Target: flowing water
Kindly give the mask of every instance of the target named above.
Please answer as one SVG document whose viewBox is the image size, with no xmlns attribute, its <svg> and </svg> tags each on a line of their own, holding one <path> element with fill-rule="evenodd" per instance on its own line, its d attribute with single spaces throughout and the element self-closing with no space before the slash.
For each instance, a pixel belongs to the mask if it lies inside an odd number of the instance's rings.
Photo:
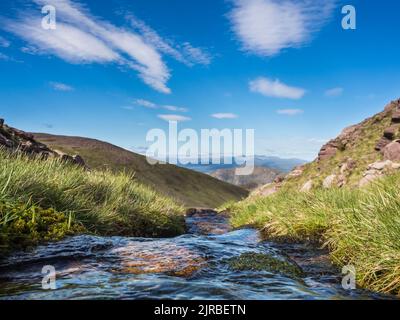
<svg viewBox="0 0 400 320">
<path fill-rule="evenodd" d="M 210 211 L 196 212 L 187 218 L 188 234 L 170 239 L 153 239 L 118 237 L 109 238 L 92 236 L 78 236 L 37 248 L 33 251 L 16 253 L 0 262 L 0 299 L 371 299 L 379 297 L 362 291 L 346 291 L 342 289 L 340 275 L 328 262 L 325 252 L 297 244 L 278 244 L 262 241 L 257 231 L 252 229 L 229 230 L 227 219 Z M 261 253 L 303 268 L 304 274 L 300 277 L 269 270 L 236 270 L 228 263 L 229 259 L 241 256 L 247 253 Z M 56 271 L 56 290 L 43 290 L 42 285 L 42 267 L 53 265 Z"/>
</svg>

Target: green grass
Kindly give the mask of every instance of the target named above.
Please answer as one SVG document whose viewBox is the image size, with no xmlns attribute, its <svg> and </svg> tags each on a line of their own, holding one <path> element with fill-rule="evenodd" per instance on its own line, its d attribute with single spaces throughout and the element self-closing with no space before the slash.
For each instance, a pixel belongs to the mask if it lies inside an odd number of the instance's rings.
<svg viewBox="0 0 400 320">
<path fill-rule="evenodd" d="M 352 189 L 348 188 L 323 190 L 319 189 L 309 193 L 302 193 L 288 189 L 283 189 L 279 192 L 269 197 L 250 198 L 236 204 L 231 203 L 224 208 L 229 210 L 232 214 L 231 221 L 234 227 L 240 227 L 244 225 L 252 225 L 261 229 L 266 237 L 272 239 L 289 241 L 316 241 L 329 248 L 333 262 L 339 266 L 351 264 L 355 266 L 357 274 L 357 284 L 361 287 L 379 292 L 400 295 L 400 174 L 394 174 L 379 181 L 364 189 Z"/>
<path fill-rule="evenodd" d="M 147 161 L 146 157 L 118 147 L 108 143 L 88 138 L 59 136 L 44 134 L 34 134 L 36 139 L 54 149 L 62 151 L 68 154 L 79 154 L 84 158 L 90 168 L 101 170 L 109 170 L 116 173 L 121 172 L 126 172 L 134 176 L 136 181 L 148 186 L 160 193 L 175 200 L 186 207 L 196 207 L 215 208 L 230 200 L 238 201 L 248 196 L 248 191 L 235 185 L 229 184 L 205 174 L 168 164 L 150 165 Z"/>
<path fill-rule="evenodd" d="M 12 154 L 0 149 L 0 200 L 15 207 L 26 206 L 28 213 L 32 204 L 42 209 L 54 209 L 55 212 L 74 217 L 74 221 L 80 224 L 89 232 L 104 235 L 116 235 L 153 237 L 172 236 L 183 233 L 185 228 L 183 214 L 185 209 L 168 198 L 161 196 L 151 189 L 134 180 L 131 175 L 123 173 L 112 173 L 108 171 L 88 171 L 79 167 L 63 163 L 57 159 L 42 160 L 28 157 L 21 154 Z M 0 221 L 10 221 L 10 211 L 2 210 Z M 5 232 L 3 227 L 0 232 Z"/>
</svg>

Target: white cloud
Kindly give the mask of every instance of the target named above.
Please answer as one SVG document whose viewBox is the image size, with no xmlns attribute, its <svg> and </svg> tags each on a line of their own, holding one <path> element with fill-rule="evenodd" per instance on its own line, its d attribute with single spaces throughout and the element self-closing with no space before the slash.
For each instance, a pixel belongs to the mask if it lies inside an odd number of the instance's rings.
<svg viewBox="0 0 400 320">
<path fill-rule="evenodd" d="M 1 36 L 0 37 L 0 47 L 7 48 L 12 44 L 8 41 L 8 40 Z"/>
<path fill-rule="evenodd" d="M 238 115 L 231 113 L 214 113 L 216 114 L 212 114 L 211 117 L 218 119 L 234 119 L 238 118 Z"/>
<path fill-rule="evenodd" d="M 323 25 L 330 17 L 335 7 L 336 0 L 303 0 L 299 1 L 293 0 L 233 0 L 234 5 L 229 15 L 233 30 L 242 44 L 244 50 L 263 56 L 273 56 L 280 53 L 284 49 L 295 47 L 300 47 L 310 41 L 314 33 L 320 30 Z"/>
<path fill-rule="evenodd" d="M 137 99 L 133 102 L 136 104 L 140 106 L 145 107 L 151 109 L 156 109 L 158 108 L 156 104 L 152 102 L 142 99 Z"/>
<path fill-rule="evenodd" d="M 67 92 L 74 91 L 74 88 L 66 84 L 58 82 L 51 82 L 49 83 L 52 88 L 57 91 L 62 91 Z"/>
<path fill-rule="evenodd" d="M 344 89 L 340 87 L 336 87 L 338 88 L 333 88 L 326 91 L 325 90 L 325 95 L 328 97 L 337 97 L 342 95 L 344 91 Z"/>
<path fill-rule="evenodd" d="M 190 121 L 191 119 L 190 117 L 182 116 L 183 115 L 179 115 L 167 114 L 169 115 L 163 114 L 158 115 L 158 119 L 159 118 L 166 121 L 178 121 L 176 122 Z"/>
<path fill-rule="evenodd" d="M 143 21 L 132 15 L 128 15 L 127 18 L 130 22 L 133 28 L 135 28 L 144 37 L 145 41 L 155 47 L 159 51 L 172 57 L 176 60 L 185 64 L 188 66 L 192 66 L 196 64 L 204 65 L 208 65 L 212 62 L 212 58 L 210 54 L 203 49 L 196 47 L 192 46 L 189 42 L 185 42 L 182 44 L 177 44 L 173 41 L 169 39 L 165 39 L 161 37 L 158 33 L 147 25 Z"/>
<path fill-rule="evenodd" d="M 300 109 L 279 109 L 281 110 L 277 110 L 277 113 L 281 115 L 293 116 L 301 114 L 305 113 L 304 112 L 304 111 Z"/>
<path fill-rule="evenodd" d="M 0 52 L 0 60 L 5 61 L 10 61 L 11 59 L 10 57 L 5 54 L 4 54 Z"/>
<path fill-rule="evenodd" d="M 277 98 L 298 99 L 302 98 L 306 92 L 303 88 L 292 87 L 285 84 L 281 82 L 277 79 L 273 80 L 263 77 L 260 77 L 256 79 L 249 82 L 249 87 L 251 92 L 259 93 L 265 96 Z"/>
<path fill-rule="evenodd" d="M 169 105 L 166 105 L 162 106 L 162 108 L 169 111 L 180 112 L 187 112 L 188 110 L 188 109 L 175 106 Z"/>
<path fill-rule="evenodd" d="M 57 30 L 43 30 L 40 22 L 41 16 L 28 11 L 21 14 L 19 18 L 11 20 L 5 20 L 6 24 L 5 28 L 28 42 L 28 48 L 36 48 L 28 51 L 31 53 L 51 54 L 71 63 L 113 63 L 137 71 L 140 77 L 146 84 L 163 93 L 170 93 L 167 83 L 170 77 L 170 72 L 156 48 L 145 41 L 141 35 L 130 30 L 120 28 L 93 16 L 79 4 L 68 0 L 33 0 L 40 5 L 54 5 L 57 9 Z"/>
</svg>

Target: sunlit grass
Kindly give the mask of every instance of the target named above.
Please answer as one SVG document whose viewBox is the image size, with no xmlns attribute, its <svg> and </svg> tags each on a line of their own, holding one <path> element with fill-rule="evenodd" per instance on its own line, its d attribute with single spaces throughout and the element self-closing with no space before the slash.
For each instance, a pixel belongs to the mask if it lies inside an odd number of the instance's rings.
<svg viewBox="0 0 400 320">
<path fill-rule="evenodd" d="M 387 177 L 364 189 L 345 189 L 316 190 L 310 193 L 302 193 L 285 188 L 273 196 L 248 199 L 237 204 L 229 204 L 227 207 L 232 214 L 231 221 L 234 227 L 238 227 L 249 224 L 264 230 L 264 234 L 269 238 L 299 241 L 310 240 L 317 241 L 329 248 L 333 262 L 340 266 L 350 264 L 355 266 L 357 273 L 357 282 L 359 286 L 380 292 L 400 295 L 400 173 Z"/>
<path fill-rule="evenodd" d="M 70 224 L 72 219 L 80 223 L 90 232 L 103 235 L 117 235 L 157 237 L 177 235 L 184 231 L 183 208 L 168 198 L 159 195 L 154 191 L 138 182 L 130 175 L 123 173 L 117 174 L 105 171 L 89 171 L 74 165 L 67 164 L 55 159 L 44 160 L 32 158 L 19 154 L 12 154 L 0 149 L 0 199 L 4 202 L 26 206 L 35 205 L 45 209 L 51 208 L 66 215 Z M 18 214 L 3 211 L 0 217 L 0 222 L 5 225 Z"/>
</svg>

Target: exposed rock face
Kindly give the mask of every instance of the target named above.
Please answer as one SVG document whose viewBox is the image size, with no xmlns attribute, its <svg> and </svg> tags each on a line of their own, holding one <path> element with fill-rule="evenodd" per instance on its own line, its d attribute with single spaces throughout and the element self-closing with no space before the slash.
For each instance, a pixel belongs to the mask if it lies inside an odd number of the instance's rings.
<svg viewBox="0 0 400 320">
<path fill-rule="evenodd" d="M 391 119 L 391 125 L 387 128 L 385 130 L 383 134 L 383 137 L 378 141 L 376 145 L 375 150 L 379 151 L 384 152 L 384 149 L 393 141 L 398 138 L 399 138 L 400 124 L 400 100 L 398 100 L 391 102 L 385 109 L 386 112 L 392 112 Z"/>
<path fill-rule="evenodd" d="M 71 156 L 64 154 L 60 154 L 56 151 L 52 150 L 45 145 L 35 140 L 33 135 L 17 129 L 8 126 L 4 124 L 4 119 L 0 119 L 0 147 L 4 148 L 10 151 L 19 151 L 31 155 L 38 156 L 44 159 L 51 157 L 59 158 L 64 161 L 72 163 L 81 166 L 85 167 L 86 166 L 83 158 L 78 155 Z"/>
<path fill-rule="evenodd" d="M 386 146 L 383 150 L 384 158 L 385 160 L 396 161 L 400 161 L 400 140 L 395 140 Z"/>
</svg>

